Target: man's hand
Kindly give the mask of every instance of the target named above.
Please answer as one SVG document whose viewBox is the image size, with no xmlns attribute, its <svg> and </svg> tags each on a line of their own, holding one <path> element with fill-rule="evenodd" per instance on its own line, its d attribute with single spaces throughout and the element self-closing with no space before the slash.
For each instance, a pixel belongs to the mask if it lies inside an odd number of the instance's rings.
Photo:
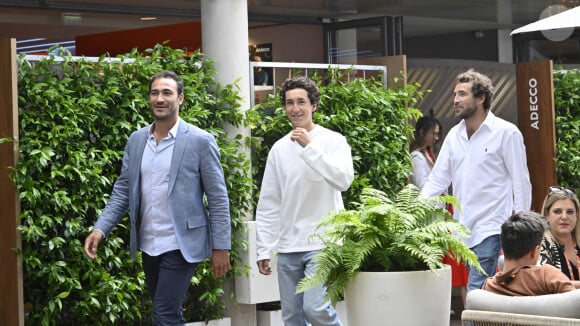
<svg viewBox="0 0 580 326">
<path fill-rule="evenodd" d="M 95 230 L 93 230 L 87 237 L 84 244 L 84 251 L 87 256 L 92 259 L 95 259 L 97 256 L 97 249 L 100 242 L 103 238 L 103 234 L 99 231 Z"/>
<path fill-rule="evenodd" d="M 219 278 L 223 277 L 231 268 L 230 264 L 229 251 L 227 250 L 212 250 L 211 264 L 214 277 Z"/>
<path fill-rule="evenodd" d="M 310 143 L 311 139 L 309 135 L 309 133 L 305 128 L 297 127 L 292 131 L 291 138 L 291 140 L 296 141 L 303 147 L 304 147 Z"/>
<path fill-rule="evenodd" d="M 258 269 L 259 267 L 259 272 L 264 275 L 269 275 L 273 272 L 272 271 L 269 265 L 270 261 L 269 259 L 263 259 L 265 260 L 261 260 L 257 261 Z"/>
</svg>

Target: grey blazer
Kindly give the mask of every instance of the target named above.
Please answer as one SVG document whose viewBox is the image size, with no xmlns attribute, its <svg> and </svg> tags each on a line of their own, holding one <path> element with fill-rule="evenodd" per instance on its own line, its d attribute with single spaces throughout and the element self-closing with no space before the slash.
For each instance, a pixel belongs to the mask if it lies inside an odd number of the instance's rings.
<svg viewBox="0 0 580 326">
<path fill-rule="evenodd" d="M 174 146 L 169 177 L 168 202 L 170 216 L 173 222 L 178 244 L 183 257 L 189 262 L 198 262 L 210 257 L 212 249 L 231 249 L 231 228 L 229 210 L 229 201 L 225 184 L 223 170 L 220 163 L 220 156 L 215 139 L 211 134 L 180 119 L 179 127 Z M 150 125 L 132 133 L 125 147 L 121 173 L 114 185 L 110 199 L 93 228 L 103 231 L 106 237 L 111 230 L 129 210 L 130 213 L 130 241 L 131 257 L 135 259 L 139 244 L 141 183 L 140 178 L 141 162 Z M 204 193 L 207 198 L 207 210 L 204 204 Z"/>
</svg>

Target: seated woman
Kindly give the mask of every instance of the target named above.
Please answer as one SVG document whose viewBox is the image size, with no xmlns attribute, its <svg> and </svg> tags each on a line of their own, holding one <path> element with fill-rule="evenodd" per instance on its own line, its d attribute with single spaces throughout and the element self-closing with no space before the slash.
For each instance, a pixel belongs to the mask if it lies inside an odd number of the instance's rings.
<svg viewBox="0 0 580 326">
<path fill-rule="evenodd" d="M 542 213 L 547 220 L 549 225 L 549 229 L 546 233 L 541 244 L 540 259 L 540 264 L 550 264 L 561 270 L 569 279 L 573 281 L 575 287 L 580 289 L 580 276 L 578 271 L 580 262 L 580 230 L 578 230 L 578 222 L 580 202 L 574 191 L 570 189 L 556 186 L 552 186 L 549 191 L 543 202 Z"/>
</svg>

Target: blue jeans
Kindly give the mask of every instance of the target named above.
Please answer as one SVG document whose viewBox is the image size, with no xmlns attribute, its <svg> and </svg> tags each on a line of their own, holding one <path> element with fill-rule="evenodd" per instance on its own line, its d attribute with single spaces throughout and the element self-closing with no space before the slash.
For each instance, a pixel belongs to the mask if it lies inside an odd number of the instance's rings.
<svg viewBox="0 0 580 326">
<path fill-rule="evenodd" d="M 158 256 L 150 256 L 144 253 L 142 255 L 142 259 L 145 276 L 145 281 L 149 292 L 153 302 L 153 326 L 176 326 L 185 324 L 182 317 L 182 308 L 185 296 L 198 263 L 187 263 L 179 250 L 173 250 L 162 254 Z"/>
<path fill-rule="evenodd" d="M 480 264 L 483 269 L 488 275 L 485 275 L 481 273 L 474 268 L 469 266 L 469 275 L 468 277 L 467 292 L 476 289 L 481 289 L 486 279 L 495 275 L 499 256 L 501 251 L 500 234 L 490 236 L 485 239 L 479 244 L 471 248 L 477 257 Z"/>
<path fill-rule="evenodd" d="M 326 289 L 321 286 L 311 289 L 303 293 L 295 294 L 296 288 L 299 281 L 306 276 L 311 275 L 315 273 L 315 264 L 311 258 L 319 251 L 310 251 L 308 252 L 286 253 L 279 253 L 277 264 L 277 270 L 282 311 L 282 316 L 285 326 L 304 326 L 310 324 L 314 326 L 338 326 L 342 325 L 340 320 L 330 301 L 325 300 L 326 293 Z"/>
</svg>

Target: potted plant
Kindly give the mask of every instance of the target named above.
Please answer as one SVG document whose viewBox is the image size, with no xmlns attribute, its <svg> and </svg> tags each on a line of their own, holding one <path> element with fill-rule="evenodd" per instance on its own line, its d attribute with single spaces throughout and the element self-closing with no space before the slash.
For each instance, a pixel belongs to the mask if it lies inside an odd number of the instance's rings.
<svg viewBox="0 0 580 326">
<path fill-rule="evenodd" d="M 442 325 L 449 322 L 449 313 L 451 293 L 451 279 L 450 268 L 442 263 L 442 258 L 452 252 L 454 257 L 472 266 L 480 267 L 476 256 L 460 238 L 469 234 L 467 228 L 452 218 L 442 204 L 457 204 L 457 199 L 449 195 L 436 198 L 419 197 L 419 189 L 413 185 L 407 185 L 391 199 L 384 192 L 374 189 L 365 189 L 361 196 L 362 202 L 355 205 L 356 209 L 332 212 L 320 223 L 318 236 L 322 238 L 325 245 L 316 256 L 318 264 L 315 274 L 302 280 L 297 290 L 300 292 L 322 284 L 328 289 L 328 298 L 334 303 L 345 297 L 347 312 L 348 325 L 385 325 L 385 317 L 394 325 Z M 374 295 L 375 298 L 360 298 L 359 295 Z M 380 315 L 372 317 L 376 311 Z M 360 317 L 369 319 L 360 321 Z M 366 283 L 366 288 L 359 288 Z"/>
</svg>

